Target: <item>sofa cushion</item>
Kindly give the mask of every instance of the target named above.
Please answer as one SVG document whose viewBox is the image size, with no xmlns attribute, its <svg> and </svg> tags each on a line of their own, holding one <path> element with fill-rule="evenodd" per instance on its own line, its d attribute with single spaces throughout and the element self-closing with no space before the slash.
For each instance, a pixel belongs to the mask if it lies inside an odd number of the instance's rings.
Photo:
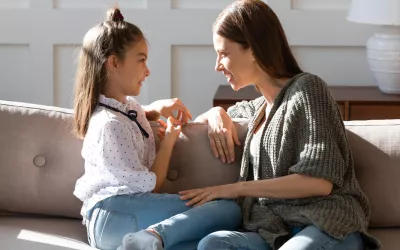
<svg viewBox="0 0 400 250">
<path fill-rule="evenodd" d="M 374 120 L 369 121 L 354 121 L 346 122 L 346 126 L 351 147 L 354 157 L 356 175 L 363 190 L 367 195 L 369 199 L 371 207 L 371 217 L 370 226 L 400 226 L 400 184 L 399 180 L 400 176 L 400 120 Z"/>
<path fill-rule="evenodd" d="M 0 243 L 1 249 L 18 250 L 26 249 L 33 250 L 65 250 L 69 249 L 84 250 L 94 250 L 97 248 L 93 248 L 88 245 L 86 235 L 86 228 L 80 222 L 80 220 L 74 219 L 37 218 L 31 217 L 0 217 Z M 370 234 L 378 238 L 381 242 L 383 246 L 383 250 L 397 250 L 400 243 L 400 228 L 387 228 L 385 229 L 373 229 L 369 230 Z"/>
<path fill-rule="evenodd" d="M 367 232 L 378 239 L 382 245 L 382 250 L 395 250 L 399 249 L 400 243 L 400 227 L 395 227 L 397 228 L 387 228 L 371 229 Z"/>
<path fill-rule="evenodd" d="M 26 249 L 33 250 L 64 250 L 68 249 L 91 250 L 97 249 L 89 246 L 87 242 L 86 232 L 86 228 L 82 225 L 80 220 L 74 219 L 37 218 L 33 217 L 0 217 L 0 243 L 1 249 L 18 250 Z"/>
<path fill-rule="evenodd" d="M 0 101 L 0 210 L 4 209 L 10 211 L 29 213 L 55 215 L 80 218 L 81 202 L 73 194 L 75 182 L 84 173 L 84 162 L 81 156 L 82 141 L 74 138 L 71 132 L 72 126 L 72 111 L 67 109 L 22 103 Z M 181 190 L 233 182 L 237 180 L 239 170 L 241 149 L 236 147 L 236 162 L 230 165 L 221 163 L 219 159 L 214 158 L 208 143 L 206 124 L 194 123 L 185 126 L 174 148 L 167 181 L 163 187 L 163 192 L 174 193 Z M 240 137 L 243 140 L 247 124 L 245 120 L 238 120 L 236 124 Z M 152 123 L 153 131 L 157 130 L 158 126 Z M 195 161 L 191 159 L 202 159 Z"/>
<path fill-rule="evenodd" d="M 200 123 L 188 123 L 183 129 L 179 140 L 175 145 L 172 155 L 167 179 L 162 189 L 162 192 L 171 193 L 176 193 L 183 190 L 237 182 L 240 170 L 240 164 L 242 153 L 242 147 L 236 147 L 235 160 L 233 164 L 225 164 L 213 156 L 211 149 L 209 145 L 209 140 L 207 134 L 209 125 Z M 235 126 L 238 132 L 240 140 L 244 143 L 244 139 L 247 126 L 247 121 L 242 119 L 235 119 Z"/>
<path fill-rule="evenodd" d="M 72 189 L 75 181 L 83 172 L 83 161 L 80 155 L 81 141 L 73 137 L 71 133 L 71 120 L 72 116 L 70 110 L 52 107 L 11 102 L 0 102 L 0 195 L 0 209 L 22 212 L 72 216 L 77 217 L 82 203 L 72 195 Z"/>
</svg>

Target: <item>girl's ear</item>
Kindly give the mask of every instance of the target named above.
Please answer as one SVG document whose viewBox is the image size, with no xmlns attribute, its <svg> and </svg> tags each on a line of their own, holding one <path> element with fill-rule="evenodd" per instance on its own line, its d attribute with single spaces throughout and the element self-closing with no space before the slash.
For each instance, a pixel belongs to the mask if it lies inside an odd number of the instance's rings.
<svg viewBox="0 0 400 250">
<path fill-rule="evenodd" d="M 116 55 L 110 55 L 107 59 L 106 64 L 106 68 L 108 72 L 114 72 L 118 67 L 118 63 L 119 63 L 118 59 Z"/>
</svg>

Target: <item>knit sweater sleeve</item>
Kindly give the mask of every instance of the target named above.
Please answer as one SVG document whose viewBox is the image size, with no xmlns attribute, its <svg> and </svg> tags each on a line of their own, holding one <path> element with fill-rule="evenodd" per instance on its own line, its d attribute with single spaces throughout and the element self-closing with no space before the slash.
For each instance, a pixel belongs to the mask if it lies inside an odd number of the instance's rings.
<svg viewBox="0 0 400 250">
<path fill-rule="evenodd" d="M 307 75 L 298 79 L 292 99 L 296 116 L 293 126 L 296 126 L 295 139 L 297 142 L 297 163 L 288 169 L 290 174 L 297 173 L 328 180 L 339 187 L 342 187 L 344 176 L 349 166 L 349 149 L 343 123 L 341 119 L 339 108 L 330 93 L 328 88 L 323 80 L 316 76 L 312 75 Z"/>
<path fill-rule="evenodd" d="M 238 102 L 233 106 L 229 107 L 227 111 L 228 115 L 232 118 L 241 118 L 250 119 L 253 115 L 254 117 L 255 113 L 259 107 L 261 107 L 265 99 L 262 97 L 257 98 L 257 99 L 249 101 L 244 101 Z"/>
</svg>

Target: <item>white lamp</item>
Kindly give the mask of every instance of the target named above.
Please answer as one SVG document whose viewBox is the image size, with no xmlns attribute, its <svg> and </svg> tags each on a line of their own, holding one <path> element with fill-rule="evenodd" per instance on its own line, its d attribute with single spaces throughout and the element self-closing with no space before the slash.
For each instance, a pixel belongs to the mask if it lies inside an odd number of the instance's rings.
<svg viewBox="0 0 400 250">
<path fill-rule="evenodd" d="M 353 22 L 380 25 L 382 25 L 381 30 L 372 36 L 367 43 L 367 56 L 370 69 L 372 71 L 374 78 L 382 92 L 390 94 L 400 94 L 400 0 L 351 0 L 350 8 L 346 19 Z"/>
</svg>

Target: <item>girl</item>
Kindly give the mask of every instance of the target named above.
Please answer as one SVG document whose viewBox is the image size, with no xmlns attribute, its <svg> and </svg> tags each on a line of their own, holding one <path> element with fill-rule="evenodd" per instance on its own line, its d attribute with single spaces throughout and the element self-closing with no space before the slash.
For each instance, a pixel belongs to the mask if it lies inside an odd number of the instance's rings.
<svg viewBox="0 0 400 250">
<path fill-rule="evenodd" d="M 174 245 L 183 250 L 180 243 L 192 241 L 194 245 L 204 236 L 216 230 L 233 230 L 240 225 L 241 218 L 240 208 L 235 202 L 227 200 L 214 201 L 194 208 L 189 207 L 176 195 L 158 193 L 166 177 L 173 146 L 181 130 L 180 125 L 176 126 L 172 123 L 186 123 L 191 116 L 189 111 L 178 99 L 157 101 L 146 107 L 142 107 L 136 100 L 130 97 L 139 95 L 143 82 L 151 74 L 146 65 L 148 50 L 145 38 L 140 29 L 134 25 L 125 21 L 119 9 L 115 8 L 108 12 L 108 19 L 89 30 L 84 38 L 77 72 L 75 102 L 75 129 L 78 136 L 84 139 L 82 155 L 85 160 L 85 174 L 77 181 L 74 193 L 83 203 L 81 212 L 87 229 L 89 242 L 93 246 L 104 250 L 115 249 L 123 242 L 119 249 L 169 249 Z M 168 117 L 167 124 L 160 121 L 164 128 L 159 134 L 161 140 L 159 151 L 155 150 L 155 142 L 149 120 L 158 120 L 160 116 Z M 179 120 L 171 117 L 174 110 L 178 110 Z M 133 233 L 128 235 L 123 241 L 124 234 Z"/>
</svg>

